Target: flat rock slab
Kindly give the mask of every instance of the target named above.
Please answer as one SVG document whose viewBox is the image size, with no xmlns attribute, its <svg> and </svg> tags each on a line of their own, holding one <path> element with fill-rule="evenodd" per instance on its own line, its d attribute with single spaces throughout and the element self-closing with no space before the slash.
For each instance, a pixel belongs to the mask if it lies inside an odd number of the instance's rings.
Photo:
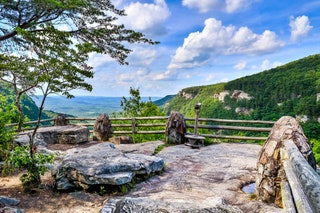
<svg viewBox="0 0 320 213">
<path fill-rule="evenodd" d="M 122 185 L 130 182 L 138 175 L 150 175 L 156 172 L 163 170 L 164 162 L 160 157 L 151 156 L 140 154 L 123 153 L 118 149 L 115 148 L 114 144 L 107 142 L 103 142 L 86 148 L 76 148 L 68 150 L 62 160 L 53 173 L 56 181 L 56 188 L 59 190 L 67 190 L 79 188 L 87 189 L 93 186 L 106 185 Z"/>
<path fill-rule="evenodd" d="M 45 146 L 48 144 L 77 144 L 87 142 L 89 139 L 89 130 L 86 126 L 68 125 L 66 126 L 58 126 L 42 127 L 38 129 L 36 135 L 35 134 L 34 144 L 37 145 L 41 145 Z M 29 144 L 29 139 L 30 141 L 28 134 L 30 133 L 31 135 L 31 132 L 25 132 L 25 133 L 18 135 L 18 136 L 15 140 L 16 143 L 20 145 L 25 145 Z"/>
<path fill-rule="evenodd" d="M 133 153 L 138 154 L 153 155 L 156 149 L 160 146 L 165 144 L 164 142 L 160 141 L 154 141 L 150 142 L 141 143 L 133 144 L 119 144 L 114 146 L 118 149 L 119 149 L 124 153 Z"/>
<path fill-rule="evenodd" d="M 122 212 L 126 209 L 144 208 L 145 212 L 250 212 L 282 212 L 282 209 L 278 208 L 271 204 L 266 204 L 255 200 L 252 196 L 241 191 L 242 186 L 248 183 L 255 182 L 257 157 L 261 147 L 261 145 L 237 143 L 223 143 L 204 147 L 199 149 L 192 149 L 188 146 L 182 145 L 178 145 L 164 148 L 157 156 L 165 160 L 166 164 L 166 168 L 162 174 L 151 178 L 141 183 L 127 195 L 108 200 L 100 212 Z"/>
</svg>

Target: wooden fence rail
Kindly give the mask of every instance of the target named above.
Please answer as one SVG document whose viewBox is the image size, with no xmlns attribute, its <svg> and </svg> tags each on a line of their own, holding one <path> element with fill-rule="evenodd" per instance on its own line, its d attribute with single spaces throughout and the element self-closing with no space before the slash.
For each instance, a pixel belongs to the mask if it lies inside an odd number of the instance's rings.
<svg viewBox="0 0 320 213">
<path fill-rule="evenodd" d="M 231 120 L 225 119 L 203 118 L 199 118 L 198 121 L 199 122 L 198 129 L 200 128 L 199 135 L 209 138 L 240 140 L 266 140 L 267 136 L 271 129 L 271 126 L 275 123 L 272 121 L 246 120 Z M 168 116 L 156 116 L 152 117 L 145 117 L 123 118 L 110 118 L 112 125 L 114 135 L 133 134 L 165 134 L 166 124 Z M 95 118 L 71 118 L 67 118 L 70 124 L 81 125 L 87 126 L 92 131 L 95 120 Z M 187 130 L 187 133 L 193 134 L 195 118 L 185 118 Z M 32 121 L 24 123 L 23 131 L 32 130 L 37 121 Z M 53 125 L 55 119 L 46 119 L 41 121 L 41 126 L 44 127 Z M 249 132 L 254 132 L 265 133 L 265 136 L 260 137 L 254 136 L 247 136 L 244 134 Z M 18 124 L 10 124 L 9 126 L 13 127 Z M 238 135 L 239 131 L 244 135 Z"/>
<path fill-rule="evenodd" d="M 282 194 L 285 195 L 282 199 L 283 199 L 283 203 L 285 212 L 312 212 L 316 213 L 320 211 L 320 177 L 314 169 L 308 163 L 292 140 L 288 140 L 284 143 L 285 147 L 281 151 L 282 158 L 285 172 L 287 179 L 287 183 L 282 183 Z"/>
</svg>

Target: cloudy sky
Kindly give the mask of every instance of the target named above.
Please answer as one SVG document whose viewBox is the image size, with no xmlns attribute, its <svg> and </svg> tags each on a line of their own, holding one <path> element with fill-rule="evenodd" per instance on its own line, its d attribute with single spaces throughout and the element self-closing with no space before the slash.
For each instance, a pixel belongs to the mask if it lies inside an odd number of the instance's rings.
<svg viewBox="0 0 320 213">
<path fill-rule="evenodd" d="M 115 96 L 128 96 L 130 87 L 139 88 L 142 96 L 160 97 L 170 94 L 175 94 L 185 87 L 213 84 L 221 82 L 226 82 L 241 77 L 254 74 L 310 55 L 320 53 L 320 0 L 315 0 L 169 0 L 112 0 L 118 8 L 125 9 L 127 16 L 119 20 L 129 28 L 143 33 L 148 37 L 161 43 L 155 46 L 142 44 L 130 46 L 133 51 L 128 58 L 129 66 L 120 65 L 105 55 L 92 55 L 88 63 L 95 68 L 95 77 L 87 81 L 93 85 L 93 92 L 76 91 L 74 95 Z"/>
</svg>

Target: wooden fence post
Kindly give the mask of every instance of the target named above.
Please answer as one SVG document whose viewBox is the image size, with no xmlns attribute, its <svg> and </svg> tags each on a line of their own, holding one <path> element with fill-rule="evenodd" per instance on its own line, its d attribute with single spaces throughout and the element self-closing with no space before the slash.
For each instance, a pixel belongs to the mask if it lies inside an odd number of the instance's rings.
<svg viewBox="0 0 320 213">
<path fill-rule="evenodd" d="M 132 134 L 136 134 L 136 119 L 134 118 L 132 118 Z"/>
</svg>

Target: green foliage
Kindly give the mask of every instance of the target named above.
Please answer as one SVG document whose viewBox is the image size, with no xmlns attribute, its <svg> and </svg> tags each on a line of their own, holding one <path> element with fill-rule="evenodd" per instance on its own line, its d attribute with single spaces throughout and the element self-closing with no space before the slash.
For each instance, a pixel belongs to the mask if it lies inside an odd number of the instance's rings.
<svg viewBox="0 0 320 213">
<path fill-rule="evenodd" d="M 124 44 L 142 42 L 152 44 L 158 43 L 145 38 L 141 33 L 126 29 L 124 25 L 116 24 L 117 17 L 125 15 L 124 11 L 118 9 L 108 0 L 84 0 L 80 1 L 76 0 L 68 1 L 68 3 L 61 3 L 61 1 L 44 0 L 38 1 L 28 1 L 30 0 L 14 1 L 0 0 L 0 8 L 7 8 L 0 13 L 1 24 L 0 31 L 0 41 L 2 43 L 0 50 L 5 51 L 12 50 L 12 52 L 27 50 L 31 47 L 38 53 L 41 51 L 54 51 L 54 55 L 62 55 L 66 48 L 73 49 L 74 52 L 83 52 L 83 50 L 107 54 L 116 60 L 121 64 L 126 64 L 125 58 L 132 51 L 125 47 Z M 68 67 L 71 63 L 66 60 L 62 63 Z M 53 47 L 65 47 L 65 49 L 60 48 L 53 50 Z M 62 29 L 61 26 L 67 26 Z"/>
<path fill-rule="evenodd" d="M 298 115 L 308 115 L 309 121 L 305 123 L 301 123 L 305 134 L 310 140 L 320 140 L 320 126 L 317 120 L 320 115 L 320 101 L 317 101 L 317 96 L 320 92 L 320 54 L 294 61 L 282 66 L 238 79 L 229 82 L 212 85 L 187 88 L 180 91 L 178 95 L 170 101 L 168 106 L 165 108 L 167 115 L 172 111 L 179 111 L 187 117 L 194 117 L 194 105 L 198 102 L 202 103 L 200 117 L 208 118 L 262 120 L 268 120 L 275 121 L 284 116 L 290 116 L 295 117 Z M 251 99 L 238 99 L 232 98 L 230 94 L 224 97 L 223 103 L 213 96 L 223 91 L 227 91 L 231 94 L 236 90 L 247 92 Z M 234 112 L 238 106 L 252 111 L 248 114 L 241 114 Z M 249 132 L 244 136 L 266 136 L 259 133 Z M 239 132 L 223 131 L 222 133 L 229 133 L 235 135 L 244 135 L 244 133 Z M 320 151 L 314 149 L 315 154 L 319 156 Z"/>
<path fill-rule="evenodd" d="M 10 128 L 6 125 L 17 118 L 15 118 L 16 113 L 16 109 L 14 105 L 9 103 L 6 97 L 0 94 L 0 161 L 4 161 L 8 157 L 11 147 L 11 141 L 12 143 L 14 132 L 13 134 L 12 128 Z"/>
<path fill-rule="evenodd" d="M 145 101 L 141 101 L 140 91 L 141 90 L 130 87 L 130 94 L 131 96 L 129 98 L 123 97 L 120 104 L 123 110 L 120 114 L 122 116 L 135 118 L 133 117 L 143 117 L 160 116 L 164 116 L 164 114 L 161 110 L 161 108 L 156 105 L 149 98 L 149 101 L 143 102 Z M 140 142 L 156 140 L 163 139 L 164 137 L 163 135 L 155 134 L 147 134 L 143 135 L 139 134 L 135 134 L 131 135 L 135 142 Z M 144 131 L 151 130 L 151 128 L 149 127 L 139 127 L 140 132 L 141 131 L 146 130 Z M 146 122 L 141 120 L 136 120 L 137 125 L 142 124 L 146 124 Z M 157 130 L 157 129 L 161 130 L 161 126 L 160 128 L 153 127 L 152 130 Z M 157 122 L 157 120 L 153 120 L 152 122 Z M 124 121 L 121 122 L 124 123 Z"/>
<path fill-rule="evenodd" d="M 320 140 L 312 139 L 310 141 L 314 155 L 316 159 L 316 162 L 319 166 L 320 164 Z"/>
<path fill-rule="evenodd" d="M 41 183 L 40 180 L 40 175 L 44 175 L 44 174 L 48 169 L 46 165 L 48 163 L 52 164 L 54 161 L 54 155 L 43 154 L 36 151 L 36 147 L 33 147 L 33 155 L 30 155 L 31 151 L 30 150 L 30 146 L 23 147 L 21 146 L 17 146 L 11 153 L 9 157 L 6 162 L 8 166 L 9 165 L 15 168 L 20 169 L 27 169 L 27 173 L 22 175 L 20 179 L 22 182 L 22 186 L 27 190 L 29 190 L 37 186 Z"/>
<path fill-rule="evenodd" d="M 74 96 L 69 92 L 76 89 L 92 90 L 92 86 L 84 80 L 88 78 L 93 78 L 93 69 L 86 64 L 90 53 L 100 53 L 107 54 L 121 64 L 127 64 L 126 59 L 131 50 L 125 47 L 124 44 L 142 42 L 152 44 L 158 43 L 144 37 L 141 33 L 126 29 L 124 25 L 116 24 L 117 17 L 125 15 L 123 10 L 119 10 L 108 0 L 85 0 L 81 1 L 75 0 L 70 1 L 66 4 L 59 1 L 51 0 L 31 1 L 27 0 L 15 1 L 0 0 L 1 11 L 0 16 L 1 21 L 0 30 L 0 81 L 10 84 L 15 97 L 14 102 L 18 111 L 18 131 L 21 131 L 24 120 L 24 115 L 20 100 L 27 93 L 32 93 L 36 88 L 42 91 L 43 97 L 37 116 L 38 122 L 30 138 L 30 146 L 29 151 L 16 148 L 10 157 L 9 161 L 18 168 L 26 166 L 27 172 L 21 179 L 25 187 L 29 187 L 32 183 L 39 184 L 40 176 L 44 170 L 43 163 L 51 161 L 50 156 L 41 155 L 33 150 L 33 140 L 41 119 L 43 107 L 46 97 L 50 94 L 60 94 L 70 98 Z M 137 111 L 147 114 L 153 109 L 148 103 Z M 61 26 L 65 26 L 62 30 Z"/>
</svg>

